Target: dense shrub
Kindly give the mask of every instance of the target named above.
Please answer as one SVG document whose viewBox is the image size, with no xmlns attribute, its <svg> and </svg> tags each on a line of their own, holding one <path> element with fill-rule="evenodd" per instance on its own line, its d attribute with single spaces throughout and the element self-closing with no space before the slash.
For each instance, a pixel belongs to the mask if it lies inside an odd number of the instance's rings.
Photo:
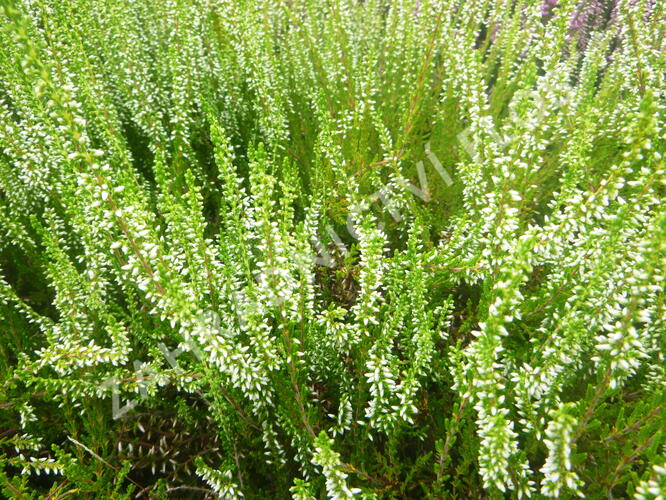
<svg viewBox="0 0 666 500">
<path fill-rule="evenodd" d="M 0 485 L 11 498 L 326 498 L 512 498 L 517 497 L 664 498 L 666 483 L 665 443 L 664 278 L 666 259 L 665 2 L 642 0 L 612 2 L 557 0 L 2 0 L 0 20 Z"/>
</svg>

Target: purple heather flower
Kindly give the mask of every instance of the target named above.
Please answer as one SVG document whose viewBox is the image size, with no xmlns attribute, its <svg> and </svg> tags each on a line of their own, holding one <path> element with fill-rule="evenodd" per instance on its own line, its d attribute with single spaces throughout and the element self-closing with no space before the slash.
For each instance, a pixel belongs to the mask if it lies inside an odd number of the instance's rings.
<svg viewBox="0 0 666 500">
<path fill-rule="evenodd" d="M 578 4 L 570 23 L 570 28 L 571 36 L 576 35 L 581 46 L 586 45 L 592 31 L 601 27 L 606 23 L 606 7 L 603 2 L 596 0 L 584 0 Z M 613 8 L 616 1 L 610 3 Z"/>
<path fill-rule="evenodd" d="M 609 17 L 612 23 L 612 13 L 616 11 L 617 5 L 617 0 L 581 0 L 577 5 L 570 20 L 569 27 L 569 33 L 570 39 L 576 38 L 580 46 L 584 47 L 588 42 L 591 32 L 597 29 L 603 28 L 609 24 Z M 550 20 L 555 14 L 555 10 L 558 6 L 558 0 L 542 0 L 541 7 L 542 18 L 546 21 Z"/>
<path fill-rule="evenodd" d="M 554 10 L 558 3 L 558 0 L 543 0 L 541 6 L 541 10 L 542 18 L 547 21 L 551 19 L 554 13 Z"/>
</svg>

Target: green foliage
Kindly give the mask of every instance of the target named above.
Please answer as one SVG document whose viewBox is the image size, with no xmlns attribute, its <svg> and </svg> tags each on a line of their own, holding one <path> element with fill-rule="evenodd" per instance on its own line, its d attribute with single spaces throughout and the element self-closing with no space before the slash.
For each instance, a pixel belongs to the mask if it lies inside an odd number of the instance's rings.
<svg viewBox="0 0 666 500">
<path fill-rule="evenodd" d="M 582 35 L 571 20 L 587 9 L 585 2 L 422 0 L 0 0 L 0 488 L 8 498 L 489 498 L 560 497 L 657 499 L 666 496 L 666 391 L 664 286 L 666 265 L 666 76 L 664 2 L 620 0 Z"/>
</svg>

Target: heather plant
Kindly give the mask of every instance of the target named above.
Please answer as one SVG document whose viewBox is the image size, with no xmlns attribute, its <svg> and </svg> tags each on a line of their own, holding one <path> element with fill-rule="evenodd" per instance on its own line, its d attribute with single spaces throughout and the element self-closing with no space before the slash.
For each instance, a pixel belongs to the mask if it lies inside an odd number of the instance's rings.
<svg viewBox="0 0 666 500">
<path fill-rule="evenodd" d="M 552 0 L 0 0 L 0 487 L 7 498 L 575 498 L 663 499 L 666 494 L 666 390 L 664 285 L 666 265 L 666 75 L 664 2 L 648 0 L 588 1 Z"/>
</svg>

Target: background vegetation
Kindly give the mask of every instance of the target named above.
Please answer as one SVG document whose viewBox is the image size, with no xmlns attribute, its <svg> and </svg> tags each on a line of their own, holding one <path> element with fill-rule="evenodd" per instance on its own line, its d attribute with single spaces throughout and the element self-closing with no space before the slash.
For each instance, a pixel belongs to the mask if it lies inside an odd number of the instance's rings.
<svg viewBox="0 0 666 500">
<path fill-rule="evenodd" d="M 0 0 L 0 484 L 9 498 L 375 498 L 663 498 L 666 490 L 665 440 L 664 273 L 666 266 L 664 1 L 394 0 Z"/>
</svg>

